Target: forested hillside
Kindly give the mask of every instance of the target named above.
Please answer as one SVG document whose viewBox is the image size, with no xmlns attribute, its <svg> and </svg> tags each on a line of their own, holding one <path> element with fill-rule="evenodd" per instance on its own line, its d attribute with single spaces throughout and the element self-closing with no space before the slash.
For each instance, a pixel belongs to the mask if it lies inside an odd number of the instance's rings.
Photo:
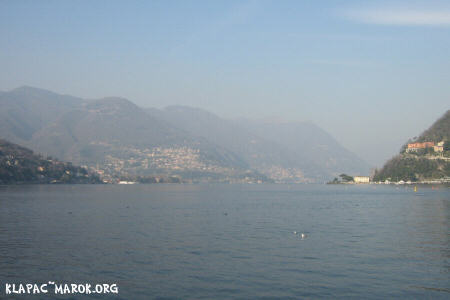
<svg viewBox="0 0 450 300">
<path fill-rule="evenodd" d="M 426 130 L 417 138 L 411 140 L 403 146 L 400 154 L 389 160 L 380 170 L 376 170 L 373 179 L 375 181 L 410 181 L 414 182 L 418 181 L 437 180 L 437 179 L 445 181 L 450 175 L 450 109 L 430 127 Z"/>
<path fill-rule="evenodd" d="M 72 165 L 71 163 L 63 162 L 49 158 L 46 159 L 39 155 L 34 154 L 31 150 L 0 139 L 0 184 L 23 183 L 101 183 L 99 177 L 90 173 L 84 168 Z"/>
</svg>

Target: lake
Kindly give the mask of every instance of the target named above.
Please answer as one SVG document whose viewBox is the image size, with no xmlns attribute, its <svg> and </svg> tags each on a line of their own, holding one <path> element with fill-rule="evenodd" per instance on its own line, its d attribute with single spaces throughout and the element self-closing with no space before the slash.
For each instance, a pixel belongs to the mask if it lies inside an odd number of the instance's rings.
<svg viewBox="0 0 450 300">
<path fill-rule="evenodd" d="M 151 185 L 46 185 L 0 186 L 0 298 L 5 298 L 5 283 L 46 283 L 51 280 L 60 283 L 116 283 L 120 293 L 113 295 L 12 295 L 14 299 L 79 298 L 147 299 L 219 299 L 383 298 L 450 298 L 450 189 L 446 187 L 433 188 L 419 186 L 416 193 L 411 186 L 339 185 L 200 185 L 155 184 Z"/>
</svg>

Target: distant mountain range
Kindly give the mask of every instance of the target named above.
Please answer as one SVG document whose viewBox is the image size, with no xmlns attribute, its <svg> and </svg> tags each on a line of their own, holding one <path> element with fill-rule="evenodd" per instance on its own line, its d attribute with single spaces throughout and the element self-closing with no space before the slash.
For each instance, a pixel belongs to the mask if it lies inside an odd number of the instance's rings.
<svg viewBox="0 0 450 300">
<path fill-rule="evenodd" d="M 438 180 L 448 181 L 450 178 L 450 110 L 449 110 L 428 129 L 423 132 L 419 137 L 409 140 L 402 148 L 399 154 L 390 159 L 380 170 L 376 170 L 374 177 L 374 181 L 409 181 L 413 182 L 420 181 Z M 418 148 L 408 149 L 408 144 Z"/>
<path fill-rule="evenodd" d="M 327 133 L 312 123 L 292 122 L 285 123 L 244 120 L 227 120 L 201 109 L 179 106 L 168 107 L 162 110 L 151 108 L 143 109 L 124 98 L 105 98 L 97 100 L 88 100 L 30 87 L 23 87 L 0 93 L 0 137 L 32 149 L 37 152 L 82 165 L 96 168 L 106 176 L 170 174 L 193 180 L 216 181 L 259 181 L 312 182 L 323 181 L 343 172 L 354 174 L 368 174 L 369 166 L 354 154 L 344 148 Z"/>
<path fill-rule="evenodd" d="M 201 109 L 183 106 L 170 106 L 161 110 L 152 108 L 145 110 L 152 116 L 187 131 L 192 135 L 205 138 L 215 144 L 231 150 L 245 160 L 250 167 L 277 181 L 292 181 L 296 182 L 321 181 L 341 172 L 347 172 L 353 174 L 366 174 L 370 171 L 368 164 L 358 157 L 340 145 L 333 137 L 317 126 L 309 122 L 278 122 L 258 121 L 245 119 L 233 120 L 227 120 L 209 112 Z"/>
</svg>

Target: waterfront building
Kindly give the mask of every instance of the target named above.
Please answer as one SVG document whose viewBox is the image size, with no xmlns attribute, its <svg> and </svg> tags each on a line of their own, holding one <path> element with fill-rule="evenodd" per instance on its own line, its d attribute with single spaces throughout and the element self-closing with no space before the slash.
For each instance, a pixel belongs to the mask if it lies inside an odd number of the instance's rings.
<svg viewBox="0 0 450 300">
<path fill-rule="evenodd" d="M 354 177 L 354 182 L 357 183 L 369 183 L 370 181 L 370 180 L 369 176 L 354 176 L 353 179 Z"/>
</svg>

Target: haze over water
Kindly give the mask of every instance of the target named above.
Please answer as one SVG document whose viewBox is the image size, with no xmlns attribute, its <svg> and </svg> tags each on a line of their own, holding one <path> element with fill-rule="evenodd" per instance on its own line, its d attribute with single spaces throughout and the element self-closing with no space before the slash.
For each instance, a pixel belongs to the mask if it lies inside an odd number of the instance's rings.
<svg viewBox="0 0 450 300">
<path fill-rule="evenodd" d="M 415 193 L 411 187 L 378 186 L 272 185 L 135 185 L 131 186 L 109 185 L 31 185 L 29 186 L 0 186 L 0 272 L 1 292 L 4 297 L 4 283 L 24 282 L 42 283 L 50 280 L 62 283 L 118 283 L 120 299 L 172 298 L 215 299 L 283 298 L 449 298 L 450 237 L 450 189 L 443 187 L 437 189 L 421 188 Z M 308 235 L 303 240 L 294 231 Z"/>
</svg>

